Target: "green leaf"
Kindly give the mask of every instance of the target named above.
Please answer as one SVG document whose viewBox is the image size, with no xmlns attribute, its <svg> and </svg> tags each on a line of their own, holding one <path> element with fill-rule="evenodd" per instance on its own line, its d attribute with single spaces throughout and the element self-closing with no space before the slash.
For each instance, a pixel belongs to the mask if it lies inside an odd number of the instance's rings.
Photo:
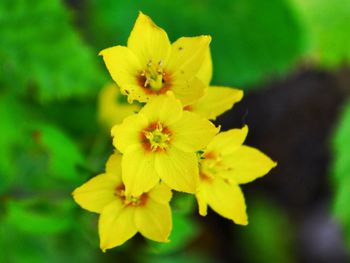
<svg viewBox="0 0 350 263">
<path fill-rule="evenodd" d="M 350 62 L 350 36 L 349 32 L 350 28 L 350 0 L 335 0 L 331 1 L 327 0 L 294 0 L 302 15 L 310 38 L 310 55 L 323 66 L 331 68 L 344 65 L 342 64 Z"/>
<path fill-rule="evenodd" d="M 23 109 L 18 102 L 14 97 L 8 94 L 0 94 L 0 107 L 1 125 L 0 148 L 0 193 L 4 191 L 9 186 L 15 175 L 17 171 L 17 167 L 13 165 L 16 154 L 16 146 L 17 146 L 23 143 L 23 139 L 22 135 L 23 131 L 23 124 L 25 117 L 25 113 Z"/>
<path fill-rule="evenodd" d="M 0 4 L 0 86 L 19 91 L 44 101 L 55 99 L 60 99 L 73 96 L 81 96 L 95 93 L 101 84 L 101 75 L 97 66 L 97 56 L 78 36 L 71 24 L 68 9 L 58 0 L 47 1 L 9 0 L 2 0 Z"/>
<path fill-rule="evenodd" d="M 278 207 L 269 202 L 265 199 L 260 197 L 253 202 L 249 202 L 248 210 L 249 218 L 249 225 L 239 230 L 239 240 L 242 247 L 242 253 L 245 255 L 247 262 L 258 263 L 285 262 L 283 263 L 295 262 L 293 255 L 292 242 L 292 234 L 287 215 Z"/>
<path fill-rule="evenodd" d="M 173 212 L 173 229 L 169 238 L 171 242 L 167 243 L 163 243 L 149 242 L 151 246 L 152 251 L 157 254 L 167 254 L 175 252 L 184 249 L 188 245 L 198 236 L 199 232 L 199 227 L 194 220 L 187 215 L 181 213 L 177 213 Z"/>
<path fill-rule="evenodd" d="M 90 11 L 86 21 L 91 27 L 90 34 L 95 35 L 94 39 L 102 39 L 104 43 L 98 42 L 94 43 L 101 49 L 117 44 L 125 45 L 126 41 L 139 10 L 151 16 L 156 23 L 167 31 L 172 41 L 181 36 L 191 36 L 209 34 L 213 37 L 211 45 L 214 68 L 214 77 L 213 84 L 238 86 L 247 89 L 251 86 L 278 74 L 286 73 L 304 53 L 304 31 L 288 0 L 272 0 L 268 1 L 250 0 L 186 1 L 188 0 L 172 1 L 151 0 L 139 1 L 90 0 Z"/>
<path fill-rule="evenodd" d="M 333 154 L 332 153 L 333 159 L 331 169 L 332 176 L 332 180 L 335 190 L 333 204 L 334 215 L 339 219 L 343 226 L 348 245 L 350 248 L 350 211 L 348 208 L 350 200 L 350 101 L 345 106 L 337 128 L 333 136 L 332 144 Z"/>
<path fill-rule="evenodd" d="M 54 234 L 64 232 L 70 228 L 74 221 L 70 214 L 72 210 L 72 204 L 71 200 L 60 200 L 56 203 L 51 201 L 50 203 L 28 199 L 30 200 L 16 201 L 9 201 L 7 204 L 7 222 L 23 232 L 35 234 Z"/>
<path fill-rule="evenodd" d="M 66 180 L 74 182 L 80 181 L 81 177 L 76 167 L 80 165 L 83 166 L 85 162 L 83 157 L 75 143 L 65 134 L 61 130 L 54 126 L 47 124 L 42 124 L 34 124 L 32 129 L 34 135 L 34 139 L 38 144 L 42 146 L 44 150 L 48 153 L 49 157 L 49 165 L 48 170 L 51 175 L 57 178 Z"/>
</svg>

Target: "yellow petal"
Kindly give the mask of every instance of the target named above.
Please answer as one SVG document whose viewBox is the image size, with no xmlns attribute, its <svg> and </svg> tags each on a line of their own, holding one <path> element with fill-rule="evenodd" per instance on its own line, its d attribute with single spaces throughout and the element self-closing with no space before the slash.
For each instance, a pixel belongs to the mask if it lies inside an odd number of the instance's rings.
<svg viewBox="0 0 350 263">
<path fill-rule="evenodd" d="M 183 112 L 181 102 L 174 97 L 173 93 L 167 93 L 167 94 L 155 97 L 141 109 L 140 114 L 143 114 L 148 120 L 151 123 L 155 121 L 159 121 L 165 124 L 169 125 L 177 121 L 181 118 Z"/>
<path fill-rule="evenodd" d="M 120 200 L 116 200 L 104 208 L 99 219 L 99 226 L 100 246 L 103 251 L 121 245 L 136 234 L 137 230 L 136 226 L 134 222 L 134 212 L 135 212 L 133 207 L 124 207 Z"/>
<path fill-rule="evenodd" d="M 171 189 L 165 184 L 162 182 L 158 184 L 153 188 L 152 188 L 150 192 L 148 192 L 148 196 L 155 201 L 159 203 L 169 203 L 171 199 L 172 195 Z"/>
<path fill-rule="evenodd" d="M 116 187 L 120 184 L 120 177 L 109 174 L 102 174 L 97 176 L 96 176 L 91 179 L 87 182 L 74 190 L 73 195 L 74 200 L 83 208 L 89 211 L 93 212 L 100 213 L 105 206 L 111 202 L 115 200 L 114 192 Z"/>
<path fill-rule="evenodd" d="M 156 63 L 158 63 L 161 61 L 166 62 L 170 53 L 171 48 L 171 44 L 165 31 L 156 25 L 151 19 L 151 18 L 145 15 L 140 11 L 139 14 L 131 33 L 128 40 L 128 46 L 139 58 L 143 66 L 144 66 L 151 60 Z"/>
<path fill-rule="evenodd" d="M 145 152 L 142 148 L 142 146 L 135 146 L 129 148 L 124 154 L 122 160 L 122 177 L 125 187 L 125 191 L 126 195 L 138 196 L 145 192 L 147 192 L 156 185 L 159 181 L 159 176 L 155 169 L 155 154 L 152 152 Z"/>
<path fill-rule="evenodd" d="M 99 92 L 98 103 L 98 118 L 100 123 L 104 126 L 109 129 L 115 125 L 121 123 L 124 118 L 128 116 L 133 114 L 140 109 L 140 105 L 136 103 L 132 104 L 120 102 L 125 95 L 121 94 L 118 87 L 114 84 L 108 84 Z"/>
<path fill-rule="evenodd" d="M 127 148 L 141 143 L 140 135 L 141 131 L 147 127 L 148 125 L 147 119 L 141 114 L 136 114 L 126 117 L 122 123 L 114 126 L 111 130 L 111 134 L 114 138 L 113 139 L 113 144 L 120 152 L 124 153 L 127 149 Z"/>
<path fill-rule="evenodd" d="M 243 96 L 243 91 L 236 89 L 225 87 L 211 87 L 206 90 L 206 94 L 196 102 L 190 106 L 190 110 L 206 118 L 214 120 L 220 115 L 233 107 L 233 105 L 241 100 Z"/>
<path fill-rule="evenodd" d="M 246 207 L 244 197 L 242 192 L 238 185 L 229 183 L 220 178 L 215 178 L 213 179 L 209 179 L 201 180 L 200 185 L 200 191 L 202 191 L 203 196 L 210 207 L 216 212 L 222 216 L 229 219 L 233 220 L 237 224 L 243 225 L 247 225 L 248 223 L 246 211 Z"/>
<path fill-rule="evenodd" d="M 221 132 L 215 136 L 213 140 L 208 144 L 206 151 L 207 153 L 212 152 L 219 153 L 222 155 L 227 155 L 232 153 L 235 151 L 242 145 L 246 138 L 248 131 L 248 127 L 246 124 L 243 128 L 239 129 L 232 129 L 227 131 Z"/>
<path fill-rule="evenodd" d="M 210 48 L 208 47 L 202 64 L 196 76 L 208 87 L 212 78 L 212 60 L 210 50 Z"/>
<path fill-rule="evenodd" d="M 211 36 L 199 36 L 197 37 L 182 37 L 177 40 L 172 44 L 171 53 L 166 69 L 172 73 L 172 78 L 176 79 L 178 77 L 186 79 L 191 79 L 196 76 L 203 63 L 205 57 L 209 48 L 209 45 L 211 40 Z"/>
<path fill-rule="evenodd" d="M 180 120 L 169 127 L 171 131 L 175 132 L 172 144 L 178 148 L 184 151 L 189 152 L 194 152 L 205 148 L 208 144 L 214 137 L 218 130 L 211 122 L 204 118 L 194 113 L 190 112 L 184 111 Z"/>
<path fill-rule="evenodd" d="M 183 106 L 186 106 L 192 104 L 202 97 L 204 94 L 206 88 L 207 88 L 199 78 L 196 77 L 191 79 L 190 80 L 182 78 L 175 79 L 172 83 L 172 87 L 171 89 L 174 93 L 176 97 L 177 98 L 182 102 Z"/>
<path fill-rule="evenodd" d="M 172 226 L 171 210 L 168 203 L 160 203 L 156 202 L 149 198 L 144 206 L 136 207 L 135 212 L 135 221 L 138 231 L 144 236 L 149 239 L 160 242 L 169 242 L 168 237 L 169 237 Z"/>
<path fill-rule="evenodd" d="M 121 182 L 121 173 L 122 175 L 121 168 L 121 164 L 122 156 L 120 153 L 116 152 L 117 153 L 112 154 L 107 161 L 105 167 L 106 173 L 111 174 Z"/>
<path fill-rule="evenodd" d="M 138 86 L 136 75 L 143 69 L 138 59 L 132 51 L 126 47 L 122 46 L 115 46 L 110 48 L 105 49 L 100 52 L 100 55 L 102 55 L 107 68 L 113 79 L 123 90 L 128 86 Z"/>
<path fill-rule="evenodd" d="M 198 183 L 198 163 L 196 155 L 194 152 L 187 153 L 179 150 L 174 147 L 170 147 L 166 152 L 163 152 L 156 155 L 156 169 L 162 181 L 166 183 L 169 187 L 177 191 L 191 193 L 195 193 Z"/>
<path fill-rule="evenodd" d="M 233 168 L 231 170 L 227 175 L 230 177 L 226 177 L 232 179 L 237 183 L 240 184 L 248 183 L 268 173 L 271 169 L 277 165 L 277 164 L 264 154 L 257 149 L 247 146 L 242 146 L 231 154 L 224 157 L 223 162 Z"/>
<path fill-rule="evenodd" d="M 206 216 L 207 214 L 207 206 L 208 206 L 206 198 L 205 193 L 201 188 L 202 188 L 202 183 L 199 183 L 198 192 L 197 190 L 196 197 L 198 205 L 199 213 L 202 216 Z"/>
</svg>

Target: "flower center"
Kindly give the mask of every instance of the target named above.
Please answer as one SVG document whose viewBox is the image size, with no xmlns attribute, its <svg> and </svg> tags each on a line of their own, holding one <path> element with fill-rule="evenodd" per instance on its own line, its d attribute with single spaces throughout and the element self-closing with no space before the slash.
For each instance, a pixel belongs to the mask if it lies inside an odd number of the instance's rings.
<svg viewBox="0 0 350 263">
<path fill-rule="evenodd" d="M 123 184 L 122 184 L 115 188 L 115 196 L 121 199 L 125 207 L 126 206 L 144 206 L 148 198 L 148 195 L 145 193 L 138 197 L 130 196 L 126 196 L 125 193 L 125 188 Z"/>
<path fill-rule="evenodd" d="M 165 150 L 169 147 L 172 135 L 169 129 L 161 123 L 160 122 L 156 122 L 151 124 L 141 132 L 141 140 L 144 147 L 147 151 L 158 152 L 167 151 Z"/>
<path fill-rule="evenodd" d="M 163 68 L 163 61 L 161 60 L 157 63 L 155 63 L 150 59 L 147 64 L 145 70 L 141 71 L 141 72 L 138 77 L 138 81 L 140 85 L 148 93 L 154 93 L 158 94 L 163 93 L 170 89 L 170 77 Z"/>
<path fill-rule="evenodd" d="M 222 156 L 219 154 L 212 152 L 208 152 L 204 154 L 203 154 L 202 158 L 203 158 L 200 162 L 200 178 L 204 180 L 210 180 L 221 173 L 227 171 L 228 171 L 232 168 L 227 167 L 222 161 Z"/>
</svg>

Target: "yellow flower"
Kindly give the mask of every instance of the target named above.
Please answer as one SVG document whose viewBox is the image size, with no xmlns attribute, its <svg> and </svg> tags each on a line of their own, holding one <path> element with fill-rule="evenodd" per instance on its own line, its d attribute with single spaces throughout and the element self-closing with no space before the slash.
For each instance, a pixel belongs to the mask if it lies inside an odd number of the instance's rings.
<svg viewBox="0 0 350 263">
<path fill-rule="evenodd" d="M 213 120 L 218 116 L 225 112 L 233 107 L 235 103 L 239 102 L 243 96 L 243 91 L 241 90 L 229 87 L 213 86 L 209 86 L 212 76 L 212 63 L 210 51 L 209 46 L 206 51 L 206 54 L 201 67 L 198 72 L 197 76 L 208 88 L 205 89 L 204 94 L 199 100 L 190 105 L 186 105 L 184 109 L 188 111 L 194 112 L 206 118 Z"/>
<path fill-rule="evenodd" d="M 140 12 L 128 40 L 127 47 L 121 46 L 116 46 L 105 49 L 100 52 L 112 77 L 121 89 L 123 94 L 127 94 L 130 102 L 134 100 L 142 102 L 147 102 L 152 97 L 165 93 L 169 90 L 173 91 L 176 97 L 185 105 L 191 104 L 203 95 L 205 86 L 196 76 L 206 55 L 207 50 L 211 40 L 210 36 L 186 37 L 182 37 L 171 44 L 165 31 L 157 26 L 149 17 Z"/>
<path fill-rule="evenodd" d="M 154 98 L 142 108 L 139 113 L 126 118 L 123 123 L 112 128 L 113 144 L 119 151 L 123 153 L 122 164 L 122 177 L 126 187 L 126 194 L 139 195 L 151 189 L 161 178 L 170 188 L 180 191 L 191 193 L 195 193 L 198 183 L 199 176 L 198 171 L 198 165 L 196 151 L 204 149 L 218 131 L 211 122 L 191 112 L 183 111 L 180 101 L 176 99 L 172 93 L 168 93 L 162 96 L 158 96 Z"/>
<path fill-rule="evenodd" d="M 219 214 L 224 217 L 232 220 L 237 224 L 246 225 L 248 222 L 244 197 L 239 185 L 250 182 L 268 173 L 277 164 L 268 157 L 256 149 L 248 146 L 242 145 L 246 137 L 248 130 L 247 125 L 241 129 L 234 129 L 217 134 L 206 148 L 200 161 L 200 184 L 196 195 L 199 207 L 199 213 L 204 217 L 207 213 L 207 207 L 208 205 Z"/>
<path fill-rule="evenodd" d="M 139 232 L 145 237 L 152 240 L 160 242 L 168 242 L 169 235 L 172 228 L 171 211 L 169 204 L 172 194 L 170 189 L 163 183 L 157 184 L 149 191 L 138 196 L 125 195 L 124 185 L 121 179 L 121 156 L 118 154 L 113 154 L 106 163 L 106 172 L 91 179 L 86 183 L 76 189 L 73 193 L 74 200 L 84 209 L 100 214 L 99 223 L 100 246 L 103 251 L 122 244 Z"/>
<path fill-rule="evenodd" d="M 225 112 L 233 107 L 235 103 L 239 102 L 243 96 L 243 91 L 241 90 L 228 87 L 215 86 L 211 86 L 205 90 L 204 96 L 202 97 L 192 105 L 185 106 L 184 109 L 198 114 L 203 117 L 208 119 L 215 120 L 217 116 L 218 116 Z"/>
<path fill-rule="evenodd" d="M 100 91 L 98 99 L 98 119 L 101 124 L 109 129 L 115 125 L 121 123 L 124 118 L 135 113 L 141 109 L 140 105 L 135 103 L 130 105 L 126 100 L 126 96 L 121 94 L 118 87 L 114 84 L 108 84 Z"/>
</svg>

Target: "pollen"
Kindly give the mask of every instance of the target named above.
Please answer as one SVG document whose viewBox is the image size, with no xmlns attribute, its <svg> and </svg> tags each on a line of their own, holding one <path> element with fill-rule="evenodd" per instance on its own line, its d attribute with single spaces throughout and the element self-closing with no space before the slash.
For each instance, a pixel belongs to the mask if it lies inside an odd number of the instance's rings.
<svg viewBox="0 0 350 263">
<path fill-rule="evenodd" d="M 145 93 L 154 94 L 160 94 L 164 93 L 170 89 L 170 76 L 164 69 L 164 64 L 163 60 L 157 61 L 159 62 L 154 62 L 150 59 L 146 65 L 145 69 L 139 74 L 137 78 L 138 80 L 139 85 L 147 92 Z"/>
<path fill-rule="evenodd" d="M 141 136 L 142 143 L 144 147 L 147 151 L 156 152 L 161 152 L 166 151 L 170 144 L 172 136 L 171 132 L 166 126 L 159 122 L 155 122 L 155 123 L 150 124 L 147 128 L 142 131 Z"/>
<path fill-rule="evenodd" d="M 122 184 L 115 188 L 115 193 L 113 194 L 123 202 L 124 206 L 135 206 L 133 207 L 139 206 L 143 206 L 146 204 L 148 197 L 149 196 L 145 193 L 140 196 L 137 197 L 133 196 L 126 196 L 125 193 L 125 186 Z"/>
</svg>

